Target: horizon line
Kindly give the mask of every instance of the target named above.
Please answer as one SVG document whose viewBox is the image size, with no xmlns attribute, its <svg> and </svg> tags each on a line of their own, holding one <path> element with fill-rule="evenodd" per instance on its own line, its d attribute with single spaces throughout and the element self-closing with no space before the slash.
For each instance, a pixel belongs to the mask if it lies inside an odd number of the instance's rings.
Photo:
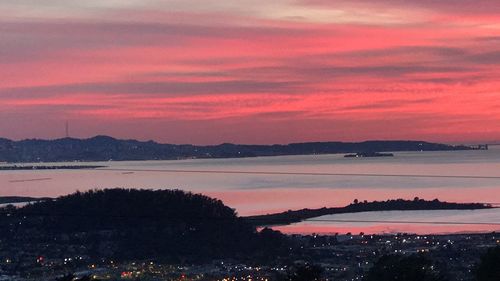
<svg viewBox="0 0 500 281">
<path fill-rule="evenodd" d="M 13 139 L 0 136 L 0 139 L 16 142 L 29 141 L 53 141 L 69 139 L 76 140 L 88 140 L 102 137 L 122 141 L 154 142 L 158 144 L 184 145 L 201 146 L 218 146 L 227 144 L 236 145 L 255 145 L 262 146 L 285 145 L 311 143 L 353 143 L 376 142 L 420 142 L 458 146 L 480 145 L 478 144 L 487 145 L 500 145 L 500 140 L 492 141 L 482 141 L 460 142 L 456 141 L 450 142 L 445 142 L 433 141 L 418 139 L 370 139 L 346 141 L 335 140 L 321 141 L 301 141 L 282 143 L 267 143 L 263 144 L 228 142 L 222 142 L 214 144 L 204 144 L 182 143 L 176 143 L 162 142 L 152 139 L 143 140 L 135 138 L 124 138 L 101 134 L 97 134 L 89 137 L 73 137 L 41 138 L 31 138 Z"/>
</svg>

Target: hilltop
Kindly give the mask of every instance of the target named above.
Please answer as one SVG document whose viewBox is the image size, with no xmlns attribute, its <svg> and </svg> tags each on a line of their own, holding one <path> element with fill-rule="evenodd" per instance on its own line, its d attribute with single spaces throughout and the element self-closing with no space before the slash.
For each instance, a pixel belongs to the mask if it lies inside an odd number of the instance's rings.
<svg viewBox="0 0 500 281">
<path fill-rule="evenodd" d="M 218 145 L 201 146 L 191 145 L 161 144 L 153 141 L 121 140 L 106 136 L 97 136 L 87 139 L 66 138 L 51 140 L 45 140 L 35 139 L 16 141 L 5 139 L 0 139 L 0 162 L 18 163 L 23 162 L 50 162 L 83 161 L 134 160 L 167 160 L 193 158 L 231 158 L 265 156 L 325 154 L 342 153 L 383 152 L 394 151 L 434 151 L 467 150 L 472 148 L 465 146 L 457 146 L 419 141 L 376 141 L 354 142 L 316 142 L 267 145 L 247 145 L 226 143 Z"/>
<path fill-rule="evenodd" d="M 0 220 L 6 225 L 16 225 L 15 231 L 8 227 L 0 228 L 0 240 L 6 241 L 2 248 L 13 253 L 30 253 L 34 255 L 56 258 L 66 255 L 71 256 L 84 256 L 122 260 L 129 260 L 151 258 L 173 261 L 200 261 L 219 258 L 254 257 L 262 253 L 269 255 L 279 250 L 280 243 L 285 243 L 284 236 L 271 230 L 257 232 L 255 227 L 236 215 L 234 210 L 226 206 L 219 200 L 202 195 L 176 190 L 105 189 L 72 194 L 31 204 L 20 208 L 7 207 L 0 210 Z"/>
</svg>

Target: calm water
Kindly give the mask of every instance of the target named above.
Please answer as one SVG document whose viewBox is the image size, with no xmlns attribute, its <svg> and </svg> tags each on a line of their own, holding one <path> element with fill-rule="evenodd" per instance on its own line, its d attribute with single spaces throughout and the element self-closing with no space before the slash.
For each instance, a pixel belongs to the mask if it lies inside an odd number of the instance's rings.
<svg viewBox="0 0 500 281">
<path fill-rule="evenodd" d="M 344 234 L 349 232 L 356 234 L 363 232 L 368 234 L 379 233 L 387 233 L 391 234 L 400 233 L 409 233 L 424 234 L 437 233 L 441 234 L 450 233 L 467 233 L 496 231 L 500 230 L 500 209 L 488 209 L 486 210 L 447 210 L 425 211 L 391 211 L 369 212 L 323 216 L 292 225 L 279 227 L 274 228 L 286 233 L 314 233 L 331 234 L 335 233 Z M 464 225 L 463 222 L 474 222 L 474 225 Z M 498 225 L 488 225 L 493 222 L 498 222 Z M 409 220 L 414 223 L 408 223 Z M 450 223 L 459 223 L 455 225 Z"/>
<path fill-rule="evenodd" d="M 109 166 L 108 169 L 94 170 L 22 171 L 0 171 L 0 195 L 41 196 L 55 196 L 97 188 L 125 187 L 134 188 L 175 188 L 202 193 L 219 198 L 243 215 L 258 214 L 300 208 L 314 208 L 326 206 L 340 206 L 351 202 L 356 198 L 360 200 L 383 200 L 391 198 L 406 198 L 411 199 L 416 196 L 426 199 L 438 199 L 459 202 L 483 202 L 500 203 L 500 179 L 429 178 L 405 176 L 398 177 L 354 176 L 232 174 L 163 172 L 160 170 L 205 171 L 282 172 L 356 174 L 474 176 L 500 176 L 500 147 L 496 146 L 487 151 L 427 152 L 399 152 L 390 158 L 371 158 L 361 159 L 345 158 L 341 155 L 264 157 L 243 159 L 223 159 L 167 161 L 107 162 L 97 164 Z M 374 232 L 393 231 L 402 225 L 391 225 L 386 227 L 382 224 L 329 224 L 313 222 L 309 222 L 289 227 L 304 232 L 304 225 L 311 230 L 329 232 L 344 232 L 348 229 L 355 231 Z M 434 232 L 447 232 L 483 230 L 500 230 L 499 226 L 480 227 L 460 226 L 449 226 L 445 229 L 430 225 L 425 231 Z M 431 218 L 436 217 L 447 222 L 455 212 L 445 213 L 425 212 Z M 490 221 L 500 222 L 499 212 L 495 210 L 479 215 Z M 386 213 L 370 213 L 369 217 L 386 218 Z M 416 217 L 414 213 L 405 213 L 400 216 Z M 352 214 L 359 218 L 365 218 L 368 214 Z M 122 169 L 135 171 L 118 171 L 109 169 Z M 465 215 L 461 220 L 472 219 Z M 413 229 L 425 229 L 421 226 Z"/>
</svg>

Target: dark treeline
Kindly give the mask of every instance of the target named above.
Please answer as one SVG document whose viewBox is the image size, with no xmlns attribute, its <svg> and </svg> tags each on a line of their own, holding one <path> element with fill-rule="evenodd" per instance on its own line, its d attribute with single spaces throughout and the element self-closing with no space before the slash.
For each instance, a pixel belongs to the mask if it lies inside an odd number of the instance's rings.
<svg viewBox="0 0 500 281">
<path fill-rule="evenodd" d="M 222 158 L 291 155 L 343 153 L 357 153 L 397 151 L 427 151 L 450 150 L 464 150 L 472 148 L 465 146 L 456 146 L 418 141 L 369 141 L 356 143 L 338 142 L 323 142 L 295 143 L 284 145 L 253 145 L 225 144 L 210 146 L 160 144 L 153 141 L 142 142 L 135 140 L 120 140 L 105 136 L 99 136 L 88 139 L 80 139 L 68 138 L 53 140 L 30 140 L 14 141 L 6 139 L 0 139 L 0 162 L 46 162 L 69 161 L 97 161 L 120 160 L 162 160 L 192 158 Z"/>
<path fill-rule="evenodd" d="M 458 203 L 442 202 L 436 199 L 430 201 L 421 199 L 417 197 L 413 200 L 407 200 L 401 199 L 382 201 L 375 201 L 371 202 L 365 201 L 361 202 L 356 200 L 351 204 L 344 207 L 339 207 L 312 209 L 291 210 L 279 213 L 254 216 L 244 217 L 254 225 L 259 226 L 284 225 L 299 222 L 308 219 L 327 215 L 349 213 L 373 211 L 411 210 L 449 210 L 480 209 L 493 208 L 492 205 L 479 203 Z"/>
<path fill-rule="evenodd" d="M 70 253 L 95 257 L 112 258 L 118 260 L 138 259 L 151 257 L 178 262 L 183 261 L 199 261 L 216 258 L 269 256 L 280 251 L 287 241 L 285 237 L 278 232 L 270 230 L 257 232 L 253 226 L 237 216 L 234 210 L 224 205 L 221 201 L 201 195 L 175 190 L 157 190 L 108 189 L 98 191 L 80 192 L 55 199 L 31 204 L 18 209 L 10 207 L 1 209 L 0 213 L 2 225 L 0 229 L 0 240 L 9 242 L 13 248 L 22 245 L 24 251 L 38 251 L 42 254 L 51 253 L 50 248 L 57 249 L 62 253 Z M 48 249 L 43 245 L 54 244 Z"/>
<path fill-rule="evenodd" d="M 423 255 L 412 255 L 408 256 L 396 255 L 387 255 L 381 257 L 368 272 L 363 281 L 395 281 L 399 280 L 412 281 L 448 281 L 448 279 L 440 268 L 440 266 L 434 263 Z"/>
<path fill-rule="evenodd" d="M 485 253 L 481 255 L 479 262 L 473 265 L 466 276 L 457 277 L 456 272 L 451 271 L 448 265 L 441 262 L 436 262 L 432 255 L 426 254 L 417 254 L 403 255 L 393 254 L 381 256 L 365 274 L 361 281 L 446 281 L 463 280 L 486 281 L 496 281 L 500 280 L 500 246 L 487 249 Z M 322 281 L 329 280 L 324 277 L 325 269 L 317 264 L 309 264 L 297 264 L 290 267 L 287 273 L 277 277 L 276 280 L 281 281 Z"/>
<path fill-rule="evenodd" d="M 381 257 L 370 269 L 365 276 L 362 281 L 396 281 L 400 280 L 409 281 L 440 281 L 463 280 L 462 278 L 458 279 L 454 278 L 454 272 L 450 272 L 447 268 L 447 264 L 437 263 L 432 260 L 428 255 L 420 254 L 415 254 L 411 255 L 386 255 Z M 479 263 L 472 267 L 469 271 L 471 276 L 467 276 L 467 280 L 486 281 L 496 281 L 500 280 L 500 247 L 490 248 L 481 256 Z"/>
<path fill-rule="evenodd" d="M 89 165 L 7 165 L 5 166 L 0 166 L 0 171 L 15 170 L 58 170 L 62 169 L 67 170 L 88 169 L 92 169 L 103 168 L 107 166 Z"/>
</svg>

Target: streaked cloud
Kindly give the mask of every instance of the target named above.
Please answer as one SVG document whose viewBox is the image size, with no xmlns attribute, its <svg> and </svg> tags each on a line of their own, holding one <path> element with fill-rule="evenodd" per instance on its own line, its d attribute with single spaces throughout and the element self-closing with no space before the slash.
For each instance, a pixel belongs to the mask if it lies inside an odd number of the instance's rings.
<svg viewBox="0 0 500 281">
<path fill-rule="evenodd" d="M 384 138 L 415 139 L 422 138 L 441 141 L 500 139 L 500 131 L 493 124 L 500 122 L 499 91 L 500 87 L 499 6 L 493 1 L 452 1 L 354 0 L 280 0 L 276 1 L 248 0 L 237 1 L 159 0 L 126 1 L 21 0 L 17 1 L 0 1 L 0 131 L 13 138 L 61 136 L 61 129 L 51 128 L 65 119 L 76 125 L 78 136 L 110 134 L 120 137 L 154 138 L 161 141 L 211 143 L 230 141 L 247 142 L 287 142 L 309 140 L 354 140 Z"/>
</svg>

